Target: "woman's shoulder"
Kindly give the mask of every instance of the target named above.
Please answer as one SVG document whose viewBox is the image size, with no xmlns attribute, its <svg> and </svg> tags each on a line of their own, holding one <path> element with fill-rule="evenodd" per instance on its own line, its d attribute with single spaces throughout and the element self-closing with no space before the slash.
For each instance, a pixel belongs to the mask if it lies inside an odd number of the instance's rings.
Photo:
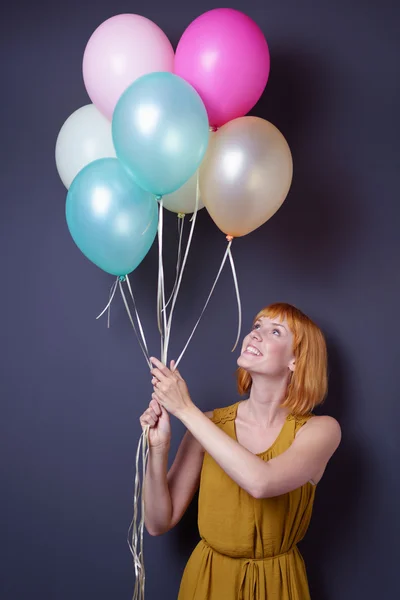
<svg viewBox="0 0 400 600">
<path fill-rule="evenodd" d="M 323 432 L 327 435 L 334 434 L 341 436 L 341 430 L 339 422 L 333 417 L 328 415 L 316 415 L 313 413 L 307 414 L 309 415 L 299 417 L 293 416 L 296 421 L 297 429 L 298 429 L 297 434 L 308 430 L 319 431 Z"/>
<path fill-rule="evenodd" d="M 204 413 L 207 417 L 211 419 L 214 423 L 218 423 L 222 422 L 223 423 L 229 420 L 234 420 L 236 416 L 237 406 L 238 402 L 228 406 L 215 408 L 214 410 L 208 411 Z"/>
<path fill-rule="evenodd" d="M 327 415 L 318 415 L 311 413 L 304 417 L 299 417 L 305 419 L 306 423 L 310 426 L 326 427 L 330 428 L 335 427 L 340 427 L 339 423 L 334 417 Z"/>
</svg>

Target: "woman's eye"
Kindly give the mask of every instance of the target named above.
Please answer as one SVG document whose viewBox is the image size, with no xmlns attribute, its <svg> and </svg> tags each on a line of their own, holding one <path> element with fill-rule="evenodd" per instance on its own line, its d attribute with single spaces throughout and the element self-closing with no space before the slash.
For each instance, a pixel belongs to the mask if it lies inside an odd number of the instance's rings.
<svg viewBox="0 0 400 600">
<path fill-rule="evenodd" d="M 260 328 L 260 324 L 259 323 L 255 323 L 257 324 L 254 324 L 253 329 L 259 329 Z"/>
<path fill-rule="evenodd" d="M 280 331 L 276 329 L 275 330 L 274 328 L 273 333 L 277 333 L 279 337 L 280 335 Z"/>
</svg>

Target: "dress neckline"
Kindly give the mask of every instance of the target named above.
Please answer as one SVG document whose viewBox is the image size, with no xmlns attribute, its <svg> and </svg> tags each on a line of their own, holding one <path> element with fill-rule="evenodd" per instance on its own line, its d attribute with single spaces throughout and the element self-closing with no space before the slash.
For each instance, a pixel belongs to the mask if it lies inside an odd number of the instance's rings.
<svg viewBox="0 0 400 600">
<path fill-rule="evenodd" d="M 284 423 L 276 438 L 269 448 L 259 453 L 252 453 L 256 456 L 262 456 L 273 450 L 273 449 L 281 438 L 284 431 L 288 422 L 290 416 L 290 412 L 286 418 Z M 236 421 L 239 404 L 243 401 L 238 401 L 235 406 L 233 424 L 233 432 L 235 441 L 239 443 L 237 436 L 236 429 Z"/>
</svg>

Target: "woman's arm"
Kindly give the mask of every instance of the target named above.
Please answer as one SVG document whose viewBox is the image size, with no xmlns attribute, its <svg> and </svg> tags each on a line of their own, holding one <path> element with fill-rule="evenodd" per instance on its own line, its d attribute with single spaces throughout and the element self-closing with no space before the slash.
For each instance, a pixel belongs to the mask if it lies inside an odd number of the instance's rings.
<svg viewBox="0 0 400 600">
<path fill-rule="evenodd" d="M 255 498 L 267 498 L 287 493 L 304 485 L 319 474 L 324 468 L 340 443 L 341 433 L 339 423 L 330 416 L 313 417 L 304 427 L 302 434 L 298 436 L 287 450 L 277 457 L 266 462 L 246 449 L 226 434 L 204 416 L 198 408 L 194 405 L 184 409 L 176 415 L 196 437 L 204 448 L 233 480 Z"/>
<path fill-rule="evenodd" d="M 160 448 L 149 448 L 148 460 L 145 477 L 143 494 L 144 496 L 144 521 L 146 529 L 150 535 L 159 535 L 167 530 L 171 519 L 172 509 L 172 502 L 167 481 L 167 468 L 168 462 L 169 446 Z"/>
<path fill-rule="evenodd" d="M 193 407 L 189 407 L 176 414 L 176 415 L 201 444 L 205 451 L 209 453 L 220 466 L 237 484 L 251 495 L 255 497 L 259 484 L 266 476 L 265 462 L 260 458 L 242 446 L 214 424 L 209 419 L 205 419 L 203 414 L 193 403 Z"/>
<path fill-rule="evenodd" d="M 204 454 L 204 449 L 195 437 L 187 430 L 182 440 L 171 468 L 167 474 L 169 447 L 162 450 L 150 448 L 148 464 L 146 469 L 144 493 L 145 513 L 145 526 L 150 535 L 162 535 L 174 527 L 181 519 L 199 486 L 200 476 Z M 211 418 L 213 411 L 205 413 L 206 417 Z"/>
<path fill-rule="evenodd" d="M 156 359 L 150 358 L 156 368 L 152 369 L 154 390 L 153 396 L 172 414 L 179 418 L 201 445 L 236 483 L 255 498 L 266 498 L 286 493 L 300 487 L 318 475 L 324 468 L 340 442 L 341 434 L 339 423 L 331 417 L 314 417 L 304 426 L 304 432 L 296 438 L 288 450 L 278 457 L 266 462 L 242 446 L 215 425 L 196 407 L 191 399 L 185 382 L 177 370 L 173 372 Z"/>
</svg>

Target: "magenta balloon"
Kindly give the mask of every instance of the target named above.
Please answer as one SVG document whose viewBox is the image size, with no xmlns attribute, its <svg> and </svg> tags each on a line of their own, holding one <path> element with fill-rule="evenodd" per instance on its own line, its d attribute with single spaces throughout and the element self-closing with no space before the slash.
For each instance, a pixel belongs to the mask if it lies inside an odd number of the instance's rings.
<svg viewBox="0 0 400 600">
<path fill-rule="evenodd" d="M 235 118 L 243 116 L 256 104 L 262 94 L 268 79 L 270 67 L 270 57 L 267 42 L 261 29 L 250 17 L 239 11 L 227 8 L 219 8 L 207 12 L 195 19 L 184 32 L 177 47 L 175 59 L 175 73 L 185 79 L 197 90 L 207 109 L 210 125 L 220 126 Z"/>
</svg>

